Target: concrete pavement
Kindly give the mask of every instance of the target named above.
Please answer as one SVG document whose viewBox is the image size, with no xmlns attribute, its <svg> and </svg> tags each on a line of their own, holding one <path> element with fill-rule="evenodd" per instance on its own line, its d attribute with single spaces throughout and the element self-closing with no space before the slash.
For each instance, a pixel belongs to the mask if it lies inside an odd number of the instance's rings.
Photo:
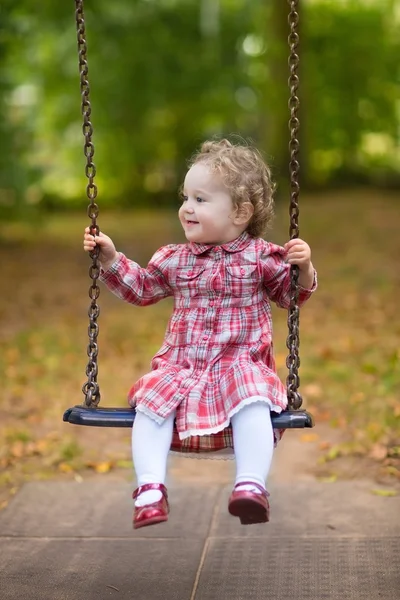
<svg viewBox="0 0 400 600">
<path fill-rule="evenodd" d="M 213 480 L 198 482 L 169 481 L 171 515 L 168 523 L 133 531 L 130 526 L 132 508 L 131 483 L 99 478 L 83 482 L 41 482 L 26 484 L 0 516 L 0 600 L 101 600 L 109 598 L 151 600 L 261 600 L 265 598 L 307 600 L 400 600 L 400 498 L 375 496 L 370 490 L 377 486 L 368 481 L 327 483 L 300 481 L 290 483 L 271 483 L 271 522 L 267 525 L 243 526 L 226 512 L 231 485 Z"/>
</svg>

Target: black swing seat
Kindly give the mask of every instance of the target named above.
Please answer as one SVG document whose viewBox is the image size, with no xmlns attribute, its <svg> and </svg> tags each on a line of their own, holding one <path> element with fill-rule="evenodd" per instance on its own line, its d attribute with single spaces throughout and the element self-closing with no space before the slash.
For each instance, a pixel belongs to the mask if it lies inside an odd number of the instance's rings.
<svg viewBox="0 0 400 600">
<path fill-rule="evenodd" d="M 135 410 L 131 408 L 90 408 L 80 405 L 65 410 L 63 417 L 63 421 L 78 425 L 105 427 L 131 427 L 135 417 Z M 293 429 L 310 428 L 314 426 L 313 416 L 306 411 L 294 410 L 286 410 L 281 413 L 271 413 L 272 422 L 275 429 Z"/>
</svg>

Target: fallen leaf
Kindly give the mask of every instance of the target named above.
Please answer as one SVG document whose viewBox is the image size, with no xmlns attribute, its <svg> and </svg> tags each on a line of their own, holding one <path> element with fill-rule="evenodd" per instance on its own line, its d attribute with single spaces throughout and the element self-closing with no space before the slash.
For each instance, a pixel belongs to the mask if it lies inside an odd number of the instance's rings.
<svg viewBox="0 0 400 600">
<path fill-rule="evenodd" d="M 319 445 L 319 449 L 322 450 L 327 450 L 331 447 L 331 443 L 327 441 L 321 441 Z"/>
<path fill-rule="evenodd" d="M 384 497 L 392 497 L 397 496 L 398 492 L 394 490 L 374 489 L 370 491 L 372 494 Z"/>
<path fill-rule="evenodd" d="M 307 443 L 319 441 L 320 437 L 318 434 L 314 433 L 304 433 L 306 434 L 302 434 L 300 437 L 301 442 Z"/>
<path fill-rule="evenodd" d="M 332 418 L 332 413 L 328 410 L 322 410 L 320 411 L 318 410 L 315 416 L 319 423 L 320 422 L 326 422 L 331 420 Z"/>
<path fill-rule="evenodd" d="M 95 465 L 94 468 L 97 473 L 106 473 L 110 471 L 113 467 L 113 463 L 110 461 L 105 461 Z"/>
<path fill-rule="evenodd" d="M 384 468 L 384 472 L 388 475 L 398 477 L 396 478 L 400 478 L 400 470 L 394 466 L 390 465 L 389 465 Z"/>
<path fill-rule="evenodd" d="M 50 447 L 50 443 L 48 439 L 39 439 L 35 444 L 35 453 L 39 455 L 43 455 L 47 453 L 48 453 Z"/>
<path fill-rule="evenodd" d="M 333 475 L 322 477 L 317 478 L 318 481 L 324 483 L 333 483 L 337 481 L 337 475 L 333 474 Z"/>
<path fill-rule="evenodd" d="M 319 353 L 320 356 L 324 359 L 332 359 L 334 356 L 334 352 L 333 348 L 332 348 L 328 346 L 320 348 Z"/>
<path fill-rule="evenodd" d="M 73 470 L 72 466 L 67 463 L 63 462 L 58 465 L 58 470 L 64 473 L 69 473 L 73 472 Z"/>
<path fill-rule="evenodd" d="M 326 460 L 331 461 L 336 459 L 342 455 L 342 451 L 340 447 L 338 446 L 334 446 L 327 452 L 326 456 Z"/>
</svg>

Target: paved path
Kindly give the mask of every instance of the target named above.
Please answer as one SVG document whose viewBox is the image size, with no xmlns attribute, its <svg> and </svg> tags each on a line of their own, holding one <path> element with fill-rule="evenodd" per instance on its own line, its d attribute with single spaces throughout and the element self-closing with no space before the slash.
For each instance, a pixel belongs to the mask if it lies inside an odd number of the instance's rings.
<svg viewBox="0 0 400 600">
<path fill-rule="evenodd" d="M 130 497 L 131 483 L 98 478 L 80 483 L 66 482 L 31 483 L 24 486 L 0 517 L 0 600 L 101 600 L 110 598 L 148 600 L 311 600 L 400 600 L 400 497 L 382 497 L 370 493 L 377 486 L 366 480 L 356 482 L 320 483 L 307 477 L 289 483 L 274 475 L 271 481 L 271 522 L 267 525 L 243 526 L 227 513 L 230 465 L 221 467 L 221 477 L 207 476 L 206 462 L 190 461 L 192 472 L 186 479 L 179 476 L 179 467 L 172 468 L 169 486 L 172 512 L 168 523 L 133 532 L 130 528 L 132 504 Z M 198 467 L 201 476 L 197 478 L 193 475 Z M 215 466 L 208 469 L 215 475 Z"/>
</svg>

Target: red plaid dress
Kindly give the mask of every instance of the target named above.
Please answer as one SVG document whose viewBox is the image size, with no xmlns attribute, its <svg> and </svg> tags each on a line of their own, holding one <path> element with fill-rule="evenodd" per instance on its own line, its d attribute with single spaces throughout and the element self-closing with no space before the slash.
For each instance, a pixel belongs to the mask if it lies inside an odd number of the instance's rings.
<svg viewBox="0 0 400 600">
<path fill-rule="evenodd" d="M 129 392 L 129 403 L 160 423 L 176 409 L 176 422 L 172 450 L 184 452 L 199 452 L 220 450 L 233 447 L 230 417 L 248 403 L 248 398 L 262 396 L 274 412 L 281 412 L 287 405 L 286 390 L 276 373 L 273 351 L 270 300 L 287 309 L 290 299 L 290 266 L 284 262 L 284 248 L 257 238 L 252 238 L 245 231 L 240 237 L 219 247 L 193 243 L 165 246 L 158 250 L 144 269 L 122 254 L 107 272 L 102 272 L 101 278 L 111 291 L 124 300 L 135 305 L 146 306 L 172 295 L 174 299 L 174 309 L 168 324 L 163 344 L 152 360 L 150 372 L 139 379 Z M 300 288 L 299 304 L 304 303 L 316 288 L 316 275 L 311 289 Z M 280 432 L 275 430 L 275 440 L 279 439 Z"/>
</svg>

